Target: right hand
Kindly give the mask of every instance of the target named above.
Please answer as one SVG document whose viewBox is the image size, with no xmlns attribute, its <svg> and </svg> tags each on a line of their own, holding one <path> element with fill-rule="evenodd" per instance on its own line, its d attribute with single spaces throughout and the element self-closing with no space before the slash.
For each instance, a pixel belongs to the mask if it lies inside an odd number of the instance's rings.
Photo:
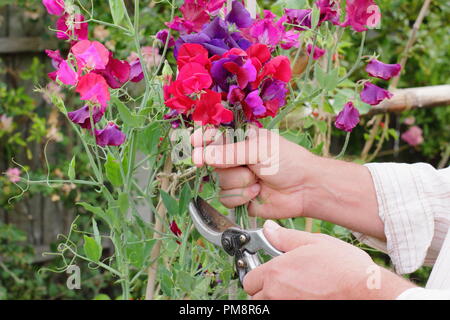
<svg viewBox="0 0 450 320">
<path fill-rule="evenodd" d="M 251 127 L 245 141 L 228 144 L 222 135 L 218 136 L 218 130 L 210 128 L 203 132 L 200 128 L 190 137 L 194 148 L 192 156 L 194 164 L 198 166 L 208 165 L 214 167 L 219 177 L 220 193 L 220 200 L 224 206 L 231 208 L 248 203 L 249 215 L 273 219 L 281 219 L 301 216 L 304 212 L 305 202 L 305 193 L 306 171 L 320 158 L 301 147 L 268 130 Z M 231 159 L 224 160 L 227 156 L 235 154 Z M 280 145 L 277 149 L 275 144 Z"/>
</svg>

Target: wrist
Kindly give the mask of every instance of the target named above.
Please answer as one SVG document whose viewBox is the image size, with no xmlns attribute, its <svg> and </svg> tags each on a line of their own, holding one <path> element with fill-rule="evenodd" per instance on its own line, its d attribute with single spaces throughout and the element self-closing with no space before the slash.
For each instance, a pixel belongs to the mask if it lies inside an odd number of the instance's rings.
<svg viewBox="0 0 450 320">
<path fill-rule="evenodd" d="M 396 274 L 384 268 L 380 268 L 380 280 L 377 286 L 370 287 L 368 281 L 366 285 L 367 295 L 368 299 L 379 300 L 395 300 L 405 291 L 413 288 L 417 288 L 417 286 L 411 282 Z"/>
</svg>

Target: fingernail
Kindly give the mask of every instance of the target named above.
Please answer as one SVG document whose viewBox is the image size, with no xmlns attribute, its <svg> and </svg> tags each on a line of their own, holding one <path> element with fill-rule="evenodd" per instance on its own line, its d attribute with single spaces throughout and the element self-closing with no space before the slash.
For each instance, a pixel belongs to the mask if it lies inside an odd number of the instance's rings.
<svg viewBox="0 0 450 320">
<path fill-rule="evenodd" d="M 266 220 L 266 222 L 264 224 L 264 229 L 270 232 L 272 232 L 278 229 L 279 227 L 280 229 L 280 225 L 279 225 L 273 221 L 271 220 Z"/>
<path fill-rule="evenodd" d="M 250 187 L 250 191 L 255 194 L 258 194 L 261 188 L 259 184 L 255 184 Z"/>
</svg>

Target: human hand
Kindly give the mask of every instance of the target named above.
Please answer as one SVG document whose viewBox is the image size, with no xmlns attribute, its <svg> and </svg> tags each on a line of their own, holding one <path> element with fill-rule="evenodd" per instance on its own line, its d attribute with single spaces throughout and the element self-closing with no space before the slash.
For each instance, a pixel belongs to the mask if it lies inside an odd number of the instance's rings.
<svg viewBox="0 0 450 320">
<path fill-rule="evenodd" d="M 274 222 L 269 220 L 264 224 L 264 234 L 272 245 L 285 253 L 258 267 L 246 275 L 243 282 L 244 290 L 255 299 L 394 299 L 404 291 L 415 286 L 411 283 L 387 270 L 376 265 L 367 253 L 358 248 L 338 239 L 322 234 L 315 234 L 282 228 Z"/>
<path fill-rule="evenodd" d="M 317 157 L 301 147 L 268 130 L 253 127 L 249 129 L 247 139 L 237 143 L 230 143 L 215 129 L 209 129 L 204 132 L 197 130 L 191 138 L 194 147 L 192 159 L 195 164 L 200 167 L 205 164 L 215 167 L 221 189 L 220 200 L 229 209 L 249 202 L 249 214 L 258 217 L 278 219 L 301 216 L 304 210 L 306 172 L 305 168 L 312 165 Z"/>
</svg>

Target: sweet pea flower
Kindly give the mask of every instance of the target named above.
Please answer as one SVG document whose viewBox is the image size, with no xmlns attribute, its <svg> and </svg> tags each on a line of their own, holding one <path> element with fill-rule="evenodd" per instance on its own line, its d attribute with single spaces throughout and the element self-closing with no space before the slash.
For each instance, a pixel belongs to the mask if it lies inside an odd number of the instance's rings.
<svg viewBox="0 0 450 320">
<path fill-rule="evenodd" d="M 109 122 L 105 128 L 101 130 L 95 130 L 96 144 L 102 147 L 109 146 L 119 146 L 123 144 L 125 142 L 126 138 L 125 134 L 122 133 L 117 125 L 113 122 Z"/>
<path fill-rule="evenodd" d="M 91 123 L 91 119 L 90 108 L 87 104 L 85 106 L 77 110 L 70 112 L 67 113 L 68 117 L 73 123 L 77 124 L 81 127 L 86 129 L 90 129 L 92 128 Z M 100 121 L 104 114 L 104 108 L 102 111 L 102 108 L 98 107 L 93 107 L 92 110 L 92 119 L 94 124 L 98 123 Z"/>
<path fill-rule="evenodd" d="M 61 16 L 65 11 L 65 5 L 64 0 L 43 0 L 42 2 L 45 7 L 46 8 L 48 13 L 52 15 Z"/>
<path fill-rule="evenodd" d="M 76 88 L 76 92 L 80 94 L 80 100 L 89 101 L 100 104 L 104 109 L 110 99 L 110 94 L 107 82 L 101 75 L 94 73 L 90 73 L 81 77 Z"/>
<path fill-rule="evenodd" d="M 157 38 L 161 42 L 164 47 L 166 44 L 167 43 L 168 48 L 175 46 L 175 41 L 173 35 L 172 37 L 171 35 L 169 39 L 169 31 L 168 29 L 162 29 L 164 30 L 160 30 L 156 35 L 156 40 Z"/>
<path fill-rule="evenodd" d="M 59 67 L 62 61 L 64 61 L 64 59 L 62 58 L 59 50 L 54 51 L 50 50 L 45 50 L 45 52 L 50 59 L 51 57 L 52 65 L 56 70 L 50 73 L 48 73 L 48 77 L 54 81 L 56 80 L 57 74 L 57 69 L 59 69 Z"/>
<path fill-rule="evenodd" d="M 242 67 L 237 64 L 234 62 L 227 62 L 223 64 L 224 68 L 232 74 L 236 76 L 237 82 L 239 86 L 241 89 L 245 89 L 246 86 L 247 88 L 248 83 L 251 82 L 255 81 L 256 79 L 257 72 L 251 60 L 247 60 L 243 65 Z"/>
<path fill-rule="evenodd" d="M 419 145 L 423 143 L 424 139 L 422 133 L 423 135 L 422 129 L 417 126 L 413 126 L 410 128 L 405 132 L 401 135 L 402 140 L 403 140 L 410 145 L 414 147 Z"/>
<path fill-rule="evenodd" d="M 324 0 L 319 0 L 315 3 L 318 8 L 319 8 L 320 12 L 320 16 L 319 23 L 321 23 L 325 21 L 329 21 L 331 22 L 335 25 L 339 25 L 340 23 L 339 18 L 340 20 L 340 8 L 339 3 L 338 1 Z"/>
<path fill-rule="evenodd" d="M 19 182 L 22 179 L 20 178 L 21 170 L 18 168 L 9 168 L 8 170 L 7 168 L 6 175 L 7 177 L 10 182 L 15 183 Z"/>
<path fill-rule="evenodd" d="M 174 219 L 170 224 L 169 227 L 171 231 L 176 237 L 180 237 L 182 235 L 182 231 L 179 228 Z M 176 240 L 177 244 L 181 244 L 182 243 L 178 240 Z"/>
<path fill-rule="evenodd" d="M 342 27 L 351 26 L 354 31 L 361 32 L 367 30 L 367 26 L 374 27 L 378 25 L 381 20 L 381 15 L 380 10 L 373 0 L 348 0 L 346 4 L 346 19 L 341 25 Z"/>
<path fill-rule="evenodd" d="M 103 44 L 97 41 L 82 40 L 78 42 L 71 48 L 71 52 L 73 53 L 76 58 L 78 62 L 81 62 L 81 68 L 86 68 L 96 70 L 101 70 L 105 69 L 109 61 L 110 53 Z"/>
<path fill-rule="evenodd" d="M 252 24 L 253 19 L 252 19 L 250 14 L 246 9 L 244 5 L 240 1 L 236 0 L 234 0 L 232 4 L 232 9 L 227 16 L 225 20 L 229 23 L 235 24 L 238 28 L 246 28 L 251 26 Z"/>
<path fill-rule="evenodd" d="M 316 46 L 314 46 L 314 49 L 313 60 L 317 60 L 323 56 L 326 52 L 327 51 Z M 313 49 L 313 45 L 308 43 L 307 50 L 308 56 L 309 54 L 310 56 Z"/>
<path fill-rule="evenodd" d="M 63 84 L 75 86 L 78 83 L 79 75 L 68 62 L 64 60 L 60 64 L 58 69 L 56 72 L 56 79 L 62 82 Z"/>
<path fill-rule="evenodd" d="M 193 1 L 187 1 L 180 7 L 183 17 L 175 17 L 171 22 L 165 23 L 170 29 L 178 31 L 182 34 L 189 34 L 193 32 L 199 32 L 202 28 L 210 19 L 209 15 L 205 9 L 205 7 L 198 3 Z"/>
<path fill-rule="evenodd" d="M 79 41 L 88 39 L 88 24 L 85 20 L 84 16 L 80 14 L 71 15 L 65 14 L 59 18 L 56 23 L 56 29 L 58 30 L 56 34 L 58 39 L 65 40 L 72 40 Z"/>
<path fill-rule="evenodd" d="M 360 94 L 361 100 L 366 103 L 370 105 L 377 105 L 383 100 L 392 98 L 393 94 L 388 91 L 377 86 L 369 82 L 366 82 L 362 91 Z"/>
<path fill-rule="evenodd" d="M 181 85 L 181 89 L 184 94 L 190 94 L 198 92 L 202 90 L 210 87 L 212 83 L 212 79 L 207 69 L 199 63 L 192 62 L 183 66 L 179 71 L 178 79 Z"/>
<path fill-rule="evenodd" d="M 356 126 L 359 122 L 360 120 L 360 116 L 359 111 L 355 108 L 353 103 L 352 102 L 348 102 L 344 107 L 342 111 L 337 115 L 335 122 L 335 126 L 339 129 L 347 132 L 351 132 Z"/>
<path fill-rule="evenodd" d="M 128 62 L 113 58 L 113 54 L 110 53 L 109 61 L 104 70 L 98 71 L 105 79 L 110 88 L 115 89 L 122 87 L 130 78 L 130 74 L 131 70 L 130 64 Z"/>
<path fill-rule="evenodd" d="M 129 81 L 137 83 L 144 79 L 144 75 L 141 62 L 140 63 L 140 59 L 135 59 L 137 60 L 132 60 L 132 62 L 130 62 L 130 68 Z"/>
<path fill-rule="evenodd" d="M 399 64 L 386 64 L 376 59 L 372 59 L 367 65 L 366 68 L 366 72 L 372 77 L 374 77 L 385 80 L 389 80 L 393 77 L 398 75 L 400 73 L 401 69 L 401 65 Z"/>
<path fill-rule="evenodd" d="M 287 20 L 288 23 L 294 25 L 294 29 L 301 31 L 305 30 L 305 27 L 310 30 L 311 26 L 311 16 L 312 10 L 308 9 L 285 9 L 285 13 Z"/>
<path fill-rule="evenodd" d="M 280 43 L 281 48 L 285 50 L 288 50 L 294 47 L 297 48 L 299 47 L 299 33 L 294 30 L 288 30 L 290 31 L 286 31 L 283 36 Z"/>
<path fill-rule="evenodd" d="M 189 43 L 185 43 L 180 47 L 177 58 L 177 64 L 179 69 L 183 68 L 187 64 L 193 62 L 197 63 L 203 66 L 209 65 L 210 61 L 208 57 L 208 52 L 203 46 L 199 44 Z"/>
<path fill-rule="evenodd" d="M 192 115 L 192 119 L 196 122 L 198 122 L 202 125 L 212 124 L 213 125 L 219 125 L 223 123 L 228 123 L 233 121 L 234 116 L 232 111 L 227 109 L 222 105 L 221 100 L 222 95 L 220 93 L 209 90 L 205 90 L 205 92 L 196 103 L 196 106 Z"/>
<path fill-rule="evenodd" d="M 252 85 L 253 88 L 257 87 L 261 83 L 264 78 L 268 77 L 285 82 L 286 83 L 290 81 L 292 77 L 292 72 L 289 59 L 285 56 L 277 56 L 265 64 L 262 71 L 257 78 L 257 79 Z"/>
<path fill-rule="evenodd" d="M 264 105 L 263 101 L 260 96 L 258 90 L 255 90 L 248 94 L 245 100 L 246 107 L 250 109 L 252 114 L 255 116 L 260 116 L 266 113 L 266 109 Z"/>
<path fill-rule="evenodd" d="M 280 107 L 284 106 L 286 103 L 286 96 L 288 91 L 287 87 L 287 83 L 279 80 L 269 78 L 264 80 L 262 84 L 260 89 L 262 100 L 264 101 L 264 105 L 266 109 L 266 113 L 262 116 L 269 116 L 274 117 L 277 113 Z"/>
<path fill-rule="evenodd" d="M 0 130 L 2 130 L 6 132 L 11 132 L 13 129 L 13 117 L 9 117 L 3 114 L 0 118 Z"/>
</svg>

